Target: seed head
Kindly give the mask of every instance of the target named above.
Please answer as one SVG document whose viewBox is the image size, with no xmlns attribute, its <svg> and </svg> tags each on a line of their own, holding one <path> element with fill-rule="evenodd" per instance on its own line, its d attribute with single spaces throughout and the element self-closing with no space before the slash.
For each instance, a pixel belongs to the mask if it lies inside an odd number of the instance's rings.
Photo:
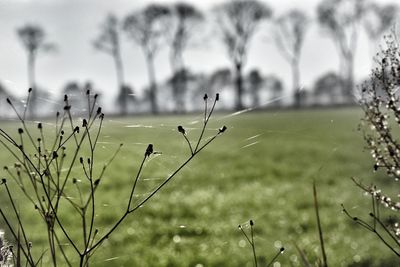
<svg viewBox="0 0 400 267">
<path fill-rule="evenodd" d="M 219 93 L 217 93 L 216 96 L 216 101 L 219 101 Z"/>
<path fill-rule="evenodd" d="M 149 144 L 147 148 L 145 153 L 145 157 L 149 157 L 154 151 L 153 150 L 153 144 Z"/>
<path fill-rule="evenodd" d="M 23 132 L 24 132 L 22 128 L 19 128 L 18 131 L 19 134 L 23 134 Z"/>
<path fill-rule="evenodd" d="M 177 127 L 178 131 L 178 132 L 183 133 L 181 134 L 186 135 L 185 129 L 181 126 L 179 126 Z"/>
<path fill-rule="evenodd" d="M 86 127 L 87 125 L 87 121 L 88 120 L 84 119 L 83 118 L 82 127 Z"/>
<path fill-rule="evenodd" d="M 254 226 L 254 224 L 253 220 L 250 220 L 250 226 Z"/>
<path fill-rule="evenodd" d="M 42 129 L 42 123 L 38 123 L 38 129 Z"/>
<path fill-rule="evenodd" d="M 375 172 L 376 171 L 377 171 L 379 167 L 379 164 L 374 164 L 373 168 Z"/>
<path fill-rule="evenodd" d="M 208 98 L 208 95 L 206 93 L 203 98 L 205 102 Z"/>
<path fill-rule="evenodd" d="M 28 93 L 31 93 L 32 92 L 32 88 L 29 88 L 28 91 Z"/>
<path fill-rule="evenodd" d="M 219 133 L 223 133 L 228 129 L 226 128 L 228 127 L 224 126 L 219 129 Z"/>
<path fill-rule="evenodd" d="M 9 105 L 12 105 L 11 101 L 8 97 L 6 100 Z"/>
</svg>

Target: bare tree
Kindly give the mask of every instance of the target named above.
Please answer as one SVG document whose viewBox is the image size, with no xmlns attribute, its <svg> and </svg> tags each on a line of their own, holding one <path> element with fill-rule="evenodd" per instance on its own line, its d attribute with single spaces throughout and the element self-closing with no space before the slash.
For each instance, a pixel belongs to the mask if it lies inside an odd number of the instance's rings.
<svg viewBox="0 0 400 267">
<path fill-rule="evenodd" d="M 128 106 L 129 102 L 133 99 L 131 94 L 126 94 L 126 86 L 124 80 L 124 76 L 123 63 L 121 57 L 120 34 L 119 30 L 120 24 L 116 16 L 111 14 L 109 14 L 106 19 L 101 26 L 101 31 L 98 37 L 93 43 L 94 47 L 99 50 L 109 55 L 113 58 L 115 65 L 117 79 L 118 89 L 117 103 L 118 103 L 120 108 L 121 114 L 127 114 Z"/>
<path fill-rule="evenodd" d="M 363 25 L 369 39 L 369 43 L 371 47 L 371 54 L 373 55 L 377 52 L 376 45 L 379 39 L 385 31 L 387 31 L 390 27 L 394 25 L 396 18 L 399 13 L 399 7 L 395 4 L 390 3 L 385 5 L 381 5 L 376 2 L 367 2 L 366 8 L 366 12 L 363 21 Z"/>
<path fill-rule="evenodd" d="M 291 67 L 292 77 L 292 85 L 294 94 L 295 104 L 296 107 L 300 107 L 301 98 L 300 85 L 301 87 L 300 66 L 300 58 L 306 32 L 308 30 L 309 20 L 304 12 L 296 9 L 293 9 L 281 16 L 276 21 L 276 25 L 275 38 L 278 48 Z"/>
<path fill-rule="evenodd" d="M 260 73 L 258 69 L 254 69 L 250 71 L 247 78 L 251 95 L 252 97 L 252 103 L 253 107 L 258 107 L 260 104 L 259 97 L 260 90 L 264 84 L 264 79 Z"/>
<path fill-rule="evenodd" d="M 30 116 L 33 117 L 35 116 L 35 112 L 38 92 L 37 93 L 37 88 L 35 70 L 37 55 L 43 52 L 47 52 L 54 49 L 54 45 L 46 42 L 45 38 L 46 36 L 45 32 L 42 27 L 32 24 L 27 24 L 17 29 L 17 33 L 19 37 L 21 42 L 27 53 L 28 61 L 27 65 L 28 69 L 28 81 L 29 87 L 33 89 L 30 91 L 30 99 L 29 108 Z"/>
<path fill-rule="evenodd" d="M 171 24 L 170 31 L 167 31 L 168 38 L 170 45 L 170 62 L 172 71 L 175 78 L 172 85 L 174 94 L 175 103 L 176 107 L 175 106 L 176 111 L 181 112 L 185 110 L 184 101 L 184 97 L 186 90 L 186 83 L 187 77 L 185 76 L 188 71 L 185 67 L 183 55 L 194 35 L 199 34 L 196 30 L 203 20 L 203 14 L 194 6 L 188 3 L 181 2 L 174 4 L 171 8 Z"/>
<path fill-rule="evenodd" d="M 340 73 L 343 79 L 342 92 L 346 102 L 350 102 L 353 100 L 354 80 L 354 57 L 356 50 L 359 31 L 359 25 L 365 11 L 365 0 L 323 0 L 318 6 L 317 10 L 318 16 L 318 21 L 331 37 L 335 44 L 340 56 Z"/>
<path fill-rule="evenodd" d="M 152 113 L 156 114 L 158 112 L 157 97 L 157 86 L 155 73 L 154 58 L 159 50 L 163 35 L 167 29 L 166 30 L 167 23 L 165 23 L 166 18 L 170 15 L 170 10 L 165 6 L 157 4 L 151 4 L 140 10 L 132 13 L 126 17 L 123 26 L 123 28 L 130 38 L 141 47 L 145 55 L 149 77 L 149 97 Z"/>
<path fill-rule="evenodd" d="M 264 4 L 256 0 L 234 0 L 222 4 L 216 7 L 217 22 L 222 34 L 222 39 L 228 53 L 228 55 L 234 67 L 235 72 L 236 102 L 235 107 L 238 111 L 243 108 L 242 96 L 243 94 L 243 67 L 246 62 L 250 42 L 255 33 L 256 30 L 262 20 L 271 16 L 272 10 Z"/>
<path fill-rule="evenodd" d="M 173 75 L 168 79 L 167 84 L 172 90 L 172 93 L 175 104 L 175 112 L 180 113 L 184 112 L 186 110 L 185 107 L 185 100 L 187 88 L 187 85 L 189 81 L 193 80 L 193 74 L 192 74 L 188 71 L 189 70 L 184 68 L 173 72 Z"/>
</svg>

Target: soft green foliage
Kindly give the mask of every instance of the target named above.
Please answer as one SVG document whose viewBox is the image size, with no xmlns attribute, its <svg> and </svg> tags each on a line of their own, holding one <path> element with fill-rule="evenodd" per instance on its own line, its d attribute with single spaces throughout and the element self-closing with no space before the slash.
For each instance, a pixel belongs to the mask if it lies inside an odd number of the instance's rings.
<svg viewBox="0 0 400 267">
<path fill-rule="evenodd" d="M 201 154 L 165 188 L 141 210 L 125 222 L 98 251 L 93 260 L 94 266 L 252 266 L 253 262 L 251 251 L 237 227 L 250 219 L 256 220 L 255 241 L 260 267 L 275 255 L 281 242 L 287 250 L 278 260 L 286 267 L 297 258 L 297 267 L 300 260 L 293 245 L 293 240 L 313 258 L 320 255 L 312 193 L 312 183 L 315 178 L 317 184 L 321 222 L 324 232 L 326 252 L 331 266 L 395 266 L 395 260 L 383 245 L 377 241 L 373 235 L 367 235 L 341 212 L 340 203 L 346 203 L 348 208 L 357 213 L 368 211 L 369 205 L 359 190 L 350 179 L 351 176 L 363 177 L 366 185 L 375 174 L 371 172 L 373 163 L 368 152 L 363 151 L 363 138 L 356 128 L 362 113 L 357 109 L 337 110 L 257 112 L 232 116 L 216 113 L 210 128 L 216 130 L 222 123 L 227 125 L 229 131 Z M 147 163 L 140 184 L 140 190 L 145 193 L 152 189 L 190 153 L 185 141 L 175 128 L 180 124 L 185 127 L 189 138 L 198 136 L 203 116 L 188 115 L 177 117 L 106 119 L 97 157 L 98 171 L 102 168 L 101 161 L 109 158 L 122 141 L 125 145 L 107 173 L 97 203 L 102 211 L 96 218 L 103 226 L 102 231 L 123 212 L 130 192 L 127 186 L 133 178 L 147 145 L 152 142 L 156 151 L 162 152 Z M 34 249 L 42 250 L 41 242 L 47 237 L 41 235 L 42 225 L 33 220 L 27 227 L 31 234 Z M 36 211 L 21 197 L 17 201 L 23 217 L 28 218 Z M 13 165 L 8 154 L 2 150 L 0 159 L 3 165 Z M 79 226 L 79 221 L 67 217 L 69 230 Z M 17 128 L 11 123 L 1 122 L 3 128 Z M 7 196 L 0 190 L 0 202 L 2 206 Z M 5 228 L 4 222 L 0 222 L 0 228 Z M 0 175 L 7 176 L 2 169 Z M 205 132 L 209 135 L 215 132 Z"/>
</svg>

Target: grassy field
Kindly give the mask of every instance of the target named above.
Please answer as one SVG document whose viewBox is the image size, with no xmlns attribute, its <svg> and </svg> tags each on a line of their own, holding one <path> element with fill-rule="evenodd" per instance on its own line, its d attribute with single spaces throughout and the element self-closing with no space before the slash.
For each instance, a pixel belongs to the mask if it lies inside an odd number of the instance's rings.
<svg viewBox="0 0 400 267">
<path fill-rule="evenodd" d="M 253 266 L 251 249 L 236 226 L 251 219 L 255 221 L 256 248 L 262 264 L 270 260 L 282 244 L 287 249 L 274 266 L 300 266 L 300 259 L 293 245 L 295 241 L 314 261 L 320 254 L 312 195 L 312 181 L 316 180 L 320 201 L 320 213 L 326 241 L 328 259 L 330 266 L 399 266 L 399 262 L 390 253 L 372 234 L 358 227 L 341 212 L 340 204 L 344 203 L 355 215 L 368 217 L 370 202 L 350 180 L 353 175 L 368 183 L 373 179 L 385 186 L 385 174 L 372 172 L 373 163 L 357 128 L 361 113 L 357 108 L 337 110 L 327 110 L 252 112 L 233 116 L 226 114 L 216 114 L 206 135 L 211 136 L 221 125 L 226 125 L 228 130 L 192 162 L 159 194 L 124 223 L 96 254 L 92 266 Z M 101 233 L 126 209 L 126 200 L 129 196 L 129 186 L 138 167 L 148 143 L 153 143 L 156 150 L 163 153 L 147 162 L 141 180 L 136 202 L 157 185 L 189 155 L 185 140 L 176 132 L 176 126 L 181 124 L 187 129 L 189 138 L 196 137 L 201 126 L 201 114 L 173 117 L 106 119 L 98 150 L 96 164 L 100 170 L 104 161 L 111 156 L 120 143 L 124 143 L 121 153 L 109 169 L 96 202 L 99 212 L 96 216 L 96 223 Z M 41 249 L 41 244 L 46 238 L 42 233 L 43 225 L 31 218 L 35 211 L 22 197 L 18 197 L 18 202 L 24 218 L 28 221 L 34 248 Z M 68 222 L 68 230 L 72 232 L 80 225 L 80 221 L 69 215 L 67 207 L 63 218 Z M 10 158 L 3 149 L 0 158 L 3 165 L 12 165 Z M 3 189 L 0 193 L 1 207 L 8 207 Z M 11 129 L 16 127 L 9 123 L 2 123 L 4 128 Z M 0 228 L 5 228 L 4 223 L 0 221 Z M 1 170 L 1 176 L 7 175 Z"/>
</svg>

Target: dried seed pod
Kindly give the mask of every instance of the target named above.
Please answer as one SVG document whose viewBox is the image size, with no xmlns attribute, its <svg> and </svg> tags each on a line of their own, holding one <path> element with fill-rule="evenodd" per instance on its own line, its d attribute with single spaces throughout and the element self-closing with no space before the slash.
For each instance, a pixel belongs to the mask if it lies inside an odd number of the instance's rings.
<svg viewBox="0 0 400 267">
<path fill-rule="evenodd" d="M 182 126 L 178 126 L 178 128 L 177 126 L 178 132 L 183 133 L 181 134 L 186 135 L 186 131 L 185 130 Z"/>
<path fill-rule="evenodd" d="M 145 153 L 145 157 L 149 157 L 152 153 L 153 155 L 154 150 L 153 152 L 153 145 L 151 144 L 149 144 L 147 148 Z"/>
</svg>

